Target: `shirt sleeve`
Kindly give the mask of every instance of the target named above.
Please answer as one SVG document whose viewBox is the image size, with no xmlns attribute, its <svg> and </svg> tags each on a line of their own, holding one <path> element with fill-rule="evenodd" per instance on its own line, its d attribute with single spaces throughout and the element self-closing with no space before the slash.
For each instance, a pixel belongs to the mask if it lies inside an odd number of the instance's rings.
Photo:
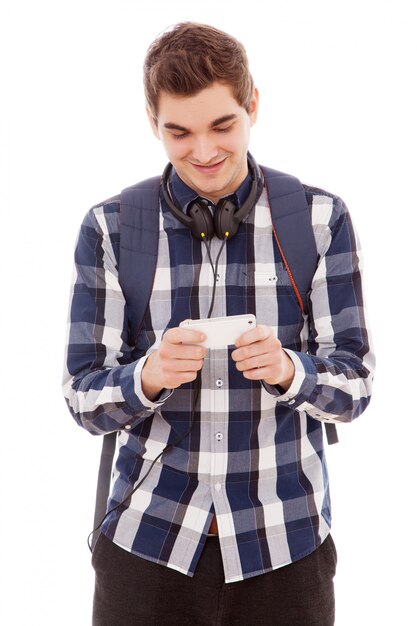
<svg viewBox="0 0 417 626">
<path fill-rule="evenodd" d="M 129 344 L 125 300 L 118 279 L 119 227 L 118 202 L 91 209 L 83 221 L 76 244 L 74 271 L 70 297 L 69 316 L 63 382 L 64 395 L 71 413 L 78 424 L 93 434 L 103 434 L 122 429 L 130 429 L 155 412 L 169 395 L 169 391 L 163 392 L 155 403 L 147 400 L 141 388 L 141 372 L 148 355 L 143 355 L 135 361 L 132 356 L 132 348 Z"/>
<path fill-rule="evenodd" d="M 264 384 L 267 390 L 277 397 L 277 402 L 293 409 L 306 412 L 315 419 L 331 422 L 349 422 L 359 416 L 370 402 L 375 361 L 363 293 L 363 278 L 362 257 L 359 241 L 346 206 L 340 198 L 316 197 L 312 205 L 312 214 L 319 256 L 319 263 L 313 279 L 309 305 L 309 333 L 306 352 L 286 350 L 295 367 L 295 375 L 292 385 L 284 394 L 277 388 Z"/>
</svg>

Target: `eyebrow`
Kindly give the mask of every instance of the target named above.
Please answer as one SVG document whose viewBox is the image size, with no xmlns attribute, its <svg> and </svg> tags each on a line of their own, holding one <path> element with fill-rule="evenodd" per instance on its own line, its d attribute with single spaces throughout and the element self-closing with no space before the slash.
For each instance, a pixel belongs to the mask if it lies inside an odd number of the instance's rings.
<svg viewBox="0 0 417 626">
<path fill-rule="evenodd" d="M 230 115 L 225 115 L 216 119 L 210 124 L 210 128 L 213 128 L 227 122 L 232 121 L 237 118 L 237 114 L 228 114 Z M 171 130 L 176 130 L 184 132 L 190 132 L 190 129 L 175 123 L 169 122 L 164 124 L 164 128 Z"/>
</svg>

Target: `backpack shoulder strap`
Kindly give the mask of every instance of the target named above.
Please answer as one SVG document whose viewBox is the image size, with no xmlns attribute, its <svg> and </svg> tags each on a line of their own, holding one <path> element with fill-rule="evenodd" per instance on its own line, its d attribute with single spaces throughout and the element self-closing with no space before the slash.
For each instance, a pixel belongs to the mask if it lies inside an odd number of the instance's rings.
<svg viewBox="0 0 417 626">
<path fill-rule="evenodd" d="M 304 188 L 298 179 L 282 172 L 262 167 L 267 189 L 269 203 L 271 210 L 274 233 L 284 263 L 288 272 L 301 309 L 305 314 L 308 309 L 308 295 L 311 288 L 312 279 L 317 267 L 317 250 L 311 222 L 311 215 L 308 205 Z"/>
<path fill-rule="evenodd" d="M 102 447 L 98 472 L 95 505 L 94 518 L 92 536 L 92 546 L 94 546 L 99 536 L 100 528 L 106 514 L 108 501 L 114 455 L 116 446 L 117 434 L 114 432 L 103 436 Z"/>
<path fill-rule="evenodd" d="M 127 314 L 130 324 L 130 339 L 135 340 L 139 332 L 151 294 L 155 272 L 158 253 L 159 229 L 159 193 L 161 177 L 153 177 L 123 190 L 121 194 L 120 205 L 120 238 L 119 271 L 119 281 L 123 291 L 127 305 Z"/>
<path fill-rule="evenodd" d="M 159 222 L 159 192 L 161 177 L 155 177 L 141 182 L 122 191 L 120 198 L 120 228 L 119 281 L 127 303 L 127 311 L 130 322 L 130 336 L 135 339 L 140 329 L 151 294 L 155 271 L 158 252 Z M 93 546 L 97 540 L 100 526 L 106 514 L 113 459 L 116 445 L 117 433 L 111 433 L 104 436 L 98 474 L 94 519 Z"/>
<path fill-rule="evenodd" d="M 296 177 L 262 166 L 261 168 L 264 175 L 272 217 L 275 238 L 288 273 L 303 314 L 308 312 L 308 298 L 314 274 L 317 268 L 317 250 L 312 226 L 311 215 L 303 185 Z M 326 436 L 329 444 L 338 443 L 338 437 L 335 423 L 325 423 Z"/>
</svg>

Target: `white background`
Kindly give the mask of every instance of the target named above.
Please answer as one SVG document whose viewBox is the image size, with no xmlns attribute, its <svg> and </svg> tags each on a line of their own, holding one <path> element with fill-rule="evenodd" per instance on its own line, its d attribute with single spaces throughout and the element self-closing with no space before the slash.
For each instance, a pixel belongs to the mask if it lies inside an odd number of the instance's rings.
<svg viewBox="0 0 417 626">
<path fill-rule="evenodd" d="M 337 626 L 417 623 L 415 604 L 416 523 L 413 506 L 416 494 L 415 445 L 415 266 L 416 71 L 416 19 L 407 0 L 274 0 L 153 1 L 123 0 L 21 1 L 1 2 L 0 28 L 1 52 L 1 249 L 0 536 L 0 622 L 6 626 L 88 626 L 94 582 L 85 538 L 91 527 L 100 441 L 78 428 L 67 411 L 60 389 L 67 302 L 75 237 L 84 213 L 93 204 L 150 175 L 160 173 L 166 161 L 161 147 L 152 135 L 145 117 L 141 81 L 142 62 L 147 47 L 158 33 L 179 20 L 204 21 L 230 32 L 245 44 L 261 95 L 259 120 L 252 133 L 251 149 L 257 160 L 342 196 L 349 206 L 365 251 L 367 296 L 378 360 L 374 397 L 368 412 L 353 424 L 339 428 L 340 444 L 329 449 L 335 538 L 340 558 L 337 577 Z"/>
</svg>

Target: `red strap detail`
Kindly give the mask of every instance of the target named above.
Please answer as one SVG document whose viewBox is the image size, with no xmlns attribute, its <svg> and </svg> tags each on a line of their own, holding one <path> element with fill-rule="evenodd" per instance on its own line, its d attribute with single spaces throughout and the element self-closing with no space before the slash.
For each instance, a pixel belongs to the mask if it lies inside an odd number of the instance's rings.
<svg viewBox="0 0 417 626">
<path fill-rule="evenodd" d="M 282 258 L 288 274 L 294 291 L 296 296 L 301 310 L 304 315 L 305 313 L 302 299 L 299 292 L 292 274 L 290 268 L 286 259 L 278 238 L 278 237 L 275 229 L 273 225 L 273 230 L 274 236 L 280 252 Z"/>
</svg>

